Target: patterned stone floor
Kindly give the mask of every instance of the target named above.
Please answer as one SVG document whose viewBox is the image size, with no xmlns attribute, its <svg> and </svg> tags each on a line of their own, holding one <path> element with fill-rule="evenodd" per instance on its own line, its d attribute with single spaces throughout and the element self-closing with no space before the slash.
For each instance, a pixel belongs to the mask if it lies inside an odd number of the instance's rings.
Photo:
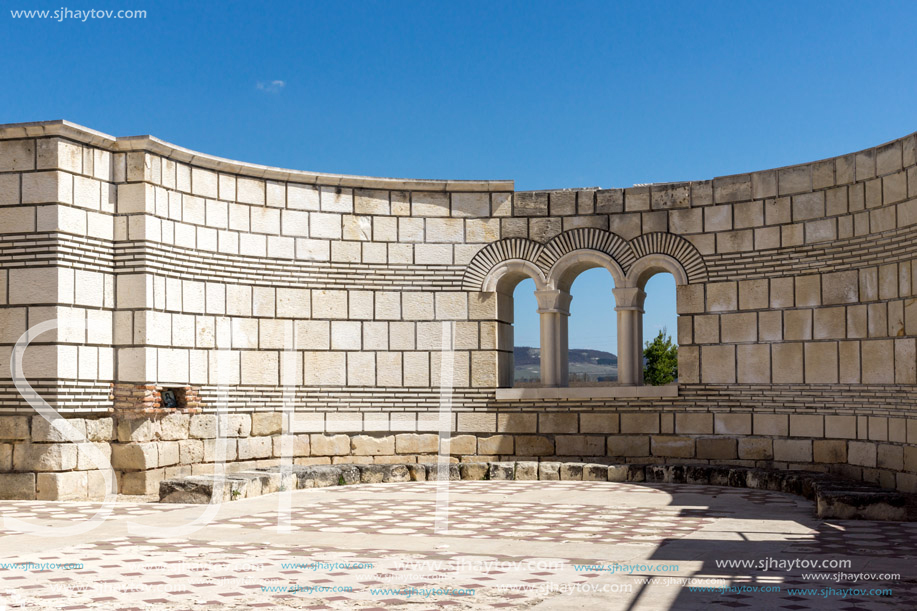
<svg viewBox="0 0 917 611">
<path fill-rule="evenodd" d="M 917 524 L 816 520 L 810 502 L 781 493 L 689 485 L 588 482 L 450 482 L 447 497 L 434 482 L 379 484 L 308 490 L 226 503 L 209 522 L 190 528 L 206 507 L 119 502 L 110 518 L 90 532 L 63 537 L 55 532 L 91 518 L 100 504 L 0 501 L 0 515 L 44 526 L 44 532 L 21 533 L 0 520 L 0 610 L 37 609 L 173 610 L 202 608 L 253 609 L 642 609 L 917 609 Z M 787 567 L 787 562 L 828 562 L 818 568 Z M 448 498 L 448 530 L 442 533 L 443 503 Z"/>
</svg>

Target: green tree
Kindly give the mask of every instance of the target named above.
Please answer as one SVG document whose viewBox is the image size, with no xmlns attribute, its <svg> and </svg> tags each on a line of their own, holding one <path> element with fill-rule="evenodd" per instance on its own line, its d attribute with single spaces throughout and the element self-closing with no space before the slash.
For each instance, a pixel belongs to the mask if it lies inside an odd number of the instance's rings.
<svg viewBox="0 0 917 611">
<path fill-rule="evenodd" d="M 662 385 L 670 383 L 677 379 L 678 375 L 678 346 L 674 343 L 664 327 L 652 342 L 645 342 L 644 357 L 645 361 L 644 372 L 644 380 L 646 384 L 655 385 Z"/>
</svg>

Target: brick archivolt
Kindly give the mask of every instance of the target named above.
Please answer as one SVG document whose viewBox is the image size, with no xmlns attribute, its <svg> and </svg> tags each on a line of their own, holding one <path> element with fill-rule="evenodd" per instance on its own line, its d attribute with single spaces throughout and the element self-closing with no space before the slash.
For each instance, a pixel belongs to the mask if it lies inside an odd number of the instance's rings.
<svg viewBox="0 0 917 611">
<path fill-rule="evenodd" d="M 502 240 L 489 244 L 478 253 L 467 266 L 463 280 L 463 288 L 472 291 L 489 291 L 487 279 L 497 268 L 510 262 L 527 262 L 544 277 L 548 285 L 555 286 L 562 280 L 553 276 L 565 271 L 571 255 L 582 253 L 598 253 L 602 255 L 618 286 L 631 285 L 631 281 L 626 278 L 637 262 L 655 255 L 661 255 L 676 263 L 683 270 L 686 281 L 692 283 L 705 282 L 707 278 L 706 264 L 697 249 L 688 241 L 674 234 L 659 232 L 641 235 L 629 241 L 611 232 L 593 228 L 576 228 L 559 234 L 543 245 L 530 239 L 514 238 Z M 589 266 L 603 265 L 598 257 Z"/>
</svg>

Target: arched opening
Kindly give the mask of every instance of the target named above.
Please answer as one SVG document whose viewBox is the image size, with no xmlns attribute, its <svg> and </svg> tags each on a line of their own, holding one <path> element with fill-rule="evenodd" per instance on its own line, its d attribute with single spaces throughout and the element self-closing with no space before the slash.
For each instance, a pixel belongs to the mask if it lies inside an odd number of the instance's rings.
<svg viewBox="0 0 917 611">
<path fill-rule="evenodd" d="M 513 370 L 512 385 L 517 387 L 534 386 L 539 386 L 541 382 L 540 326 L 537 301 L 535 296 L 536 284 L 531 278 L 527 278 L 517 284 L 512 294 L 513 304 L 513 321 L 509 332 L 512 338 L 513 360 Z"/>
<path fill-rule="evenodd" d="M 673 364 L 677 372 L 678 320 L 676 305 L 676 281 L 672 273 L 657 273 L 649 278 L 643 289 L 646 294 L 644 312 L 642 345 L 644 349 L 643 365 L 645 374 L 644 383 L 655 385 L 677 381 L 677 373 L 672 380 L 667 379 L 665 373 Z M 672 360 L 672 351 L 668 345 L 674 346 L 674 364 Z"/>
<path fill-rule="evenodd" d="M 568 326 L 567 362 L 569 386 L 589 386 L 613 384 L 618 382 L 617 327 L 613 294 L 614 282 L 607 270 L 602 268 L 591 268 L 579 274 L 575 279 L 571 288 L 570 316 Z"/>
<path fill-rule="evenodd" d="M 539 385 L 544 377 L 541 372 L 541 346 L 539 330 L 540 326 L 536 295 L 545 285 L 544 276 L 538 267 L 526 260 L 513 259 L 501 263 L 494 267 L 484 279 L 482 286 L 484 292 L 495 294 L 497 301 L 498 386 L 505 388 L 516 386 L 516 351 L 517 341 L 525 342 L 522 346 L 533 349 L 528 358 L 520 362 L 524 363 L 536 359 L 531 372 L 527 366 L 520 376 L 530 385 Z"/>
<path fill-rule="evenodd" d="M 651 254 L 640 259 L 629 269 L 627 280 L 635 292 L 635 307 L 627 324 L 634 343 L 631 359 L 633 363 L 630 374 L 636 384 L 662 385 L 677 381 L 677 327 L 676 286 L 687 284 L 687 274 L 677 260 L 665 254 Z"/>
</svg>

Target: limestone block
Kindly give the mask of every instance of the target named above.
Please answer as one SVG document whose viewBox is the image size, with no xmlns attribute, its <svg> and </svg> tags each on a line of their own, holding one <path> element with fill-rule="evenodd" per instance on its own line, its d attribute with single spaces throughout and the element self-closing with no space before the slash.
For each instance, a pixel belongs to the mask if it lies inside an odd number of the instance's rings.
<svg viewBox="0 0 917 611">
<path fill-rule="evenodd" d="M 77 445 L 70 443 L 38 444 L 15 444 L 13 452 L 13 468 L 17 471 L 63 471 L 75 469 L 77 465 Z"/>
<path fill-rule="evenodd" d="M 216 439 L 204 439 L 202 442 L 205 462 L 233 461 L 237 459 L 237 443 L 235 439 L 218 438 Z"/>
<path fill-rule="evenodd" d="M 701 346 L 701 375 L 703 383 L 735 383 L 736 379 L 735 352 L 735 346 L 725 345 L 727 346 Z"/>
<path fill-rule="evenodd" d="M 708 207 L 704 209 L 704 230 L 709 233 L 711 232 L 728 231 L 732 229 L 732 206 L 728 205 L 717 205 Z"/>
<path fill-rule="evenodd" d="M 803 344 L 799 343 L 781 343 L 772 345 L 772 361 L 773 383 L 777 384 L 800 383 L 803 381 Z"/>
<path fill-rule="evenodd" d="M 717 460 L 729 460 L 737 458 L 737 440 L 732 438 L 721 438 L 700 438 L 696 440 L 697 450 L 697 458 Z"/>
<path fill-rule="evenodd" d="M 433 454 L 438 452 L 439 442 L 439 436 L 434 434 L 399 434 L 395 436 L 395 452 L 398 454 Z M 458 452 L 461 454 L 472 454 L 473 452 Z M 450 442 L 454 443 L 455 439 Z"/>
<path fill-rule="evenodd" d="M 128 472 L 119 474 L 119 487 L 121 494 L 130 495 L 147 495 L 158 494 L 160 484 L 165 477 L 165 469 L 160 468 L 146 471 L 136 472 Z"/>
<path fill-rule="evenodd" d="M 839 440 L 815 440 L 813 443 L 813 460 L 817 463 L 821 463 L 842 464 L 847 462 L 847 446 L 846 442 Z"/>
<path fill-rule="evenodd" d="M 743 174 L 716 178 L 713 182 L 713 191 L 714 201 L 718 203 L 725 202 L 741 201 L 751 199 L 752 195 L 752 180 L 750 174 Z"/>
<path fill-rule="evenodd" d="M 461 463 L 459 467 L 462 480 L 482 480 L 487 479 L 489 469 L 487 463 Z"/>
<path fill-rule="evenodd" d="M 782 195 L 785 194 L 806 192 L 812 190 L 812 186 L 811 165 L 802 165 L 784 168 L 777 170 L 778 176 L 778 193 Z"/>
<path fill-rule="evenodd" d="M 652 452 L 652 456 L 663 457 L 690 458 L 695 456 L 695 441 L 692 437 L 658 435 L 651 438 Z"/>
<path fill-rule="evenodd" d="M 725 314 L 721 316 L 721 327 L 722 341 L 730 343 L 745 342 L 752 342 L 757 341 L 757 313 L 741 313 L 739 314 Z"/>
<path fill-rule="evenodd" d="M 273 435 L 280 434 L 282 430 L 282 418 L 283 414 L 280 412 L 253 412 L 251 416 L 252 420 L 252 425 L 251 434 L 255 436 Z"/>
<path fill-rule="evenodd" d="M 549 456 L 555 454 L 555 449 L 553 441 L 549 437 L 537 435 L 517 435 L 515 438 L 515 451 L 517 456 L 535 457 L 536 456 Z"/>
<path fill-rule="evenodd" d="M 848 441 L 848 460 L 849 464 L 866 467 L 874 468 L 877 464 L 877 444 L 872 442 Z"/>
<path fill-rule="evenodd" d="M 0 473 L 0 500 L 34 500 L 36 497 L 36 477 L 34 473 Z"/>
<path fill-rule="evenodd" d="M 811 462 L 813 458 L 812 441 L 808 440 L 776 439 L 773 442 L 773 452 L 774 460 L 794 463 Z"/>
<path fill-rule="evenodd" d="M 738 439 L 738 453 L 739 459 L 748 460 L 773 460 L 773 441 L 767 438 L 753 437 L 743 437 Z"/>
<path fill-rule="evenodd" d="M 897 471 L 903 468 L 903 446 L 884 444 L 879 444 L 877 451 L 877 468 L 891 469 Z"/>
<path fill-rule="evenodd" d="M 695 434 L 709 434 L 713 433 L 713 413 L 680 413 L 675 415 L 675 432 L 680 435 Z"/>
<path fill-rule="evenodd" d="M 516 480 L 539 480 L 538 471 L 539 463 L 532 461 L 518 461 L 515 463 L 514 478 Z"/>
<path fill-rule="evenodd" d="M 13 444 L 4 443 L 0 443 L 0 473 L 12 471 L 13 467 Z"/>
<path fill-rule="evenodd" d="M 825 415 L 825 436 L 829 438 L 856 439 L 857 435 L 857 420 L 855 416 Z"/>
<path fill-rule="evenodd" d="M 769 383 L 771 379 L 771 362 L 770 347 L 765 344 L 751 344 L 737 346 L 737 382 L 742 383 Z"/>
<path fill-rule="evenodd" d="M 246 460 L 272 457 L 273 445 L 270 437 L 247 437 L 238 440 L 238 456 L 239 460 Z"/>
<path fill-rule="evenodd" d="M 706 285 L 707 293 L 707 311 L 712 312 L 737 310 L 737 282 L 715 282 Z"/>
<path fill-rule="evenodd" d="M 717 315 L 701 315 L 693 317 L 693 323 L 694 343 L 701 344 L 716 343 L 720 343 L 720 317 Z"/>
<path fill-rule="evenodd" d="M 823 384 L 827 383 L 836 384 L 838 380 L 838 342 L 820 342 L 814 343 L 806 342 L 805 347 L 805 383 Z"/>
<path fill-rule="evenodd" d="M 682 210 L 673 210 L 669 211 L 669 231 L 676 234 L 701 233 L 704 229 L 704 219 L 703 215 L 704 211 L 700 208 L 689 208 Z"/>
<path fill-rule="evenodd" d="M 505 414 L 498 414 L 497 425 L 497 431 L 505 433 L 534 433 L 537 429 L 537 414 L 531 413 L 507 413 Z"/>
<path fill-rule="evenodd" d="M 821 305 L 821 277 L 818 275 L 809 275 L 805 276 L 795 276 L 795 289 L 796 305 L 799 307 Z"/>
<path fill-rule="evenodd" d="M 606 441 L 604 436 L 570 435 L 559 435 L 555 437 L 556 451 L 555 453 L 560 456 L 603 456 L 605 452 Z"/>
<path fill-rule="evenodd" d="M 110 441 L 114 439 L 114 423 L 113 418 L 107 418 L 89 419 L 85 420 L 86 434 L 89 441 L 99 442 L 104 441 Z"/>
<path fill-rule="evenodd" d="M 895 357 L 895 384 L 901 384 L 912 385 L 917 384 L 917 342 L 914 338 L 894 339 Z"/>
<path fill-rule="evenodd" d="M 395 436 L 374 437 L 365 435 L 356 435 L 351 438 L 351 453 L 356 456 L 368 456 L 391 455 L 395 454 Z"/>
<path fill-rule="evenodd" d="M 555 462 L 540 462 L 538 465 L 538 479 L 541 480 L 555 481 L 560 479 L 560 469 L 561 463 Z"/>
<path fill-rule="evenodd" d="M 180 449 L 178 441 L 163 441 L 158 444 L 159 448 L 159 467 L 168 466 L 178 464 L 180 461 Z"/>
<path fill-rule="evenodd" d="M 578 432 L 578 422 L 577 415 L 572 413 L 544 413 L 538 415 L 539 423 L 539 433 L 574 433 Z"/>
<path fill-rule="evenodd" d="M 184 465 L 197 464 L 204 461 L 204 457 L 203 442 L 197 439 L 187 439 L 178 442 L 179 450 L 179 462 Z"/>
<path fill-rule="evenodd" d="M 111 444 L 106 442 L 88 442 L 77 444 L 77 470 L 89 470 L 106 469 L 110 467 L 111 463 Z M 101 455 L 101 460 L 96 460 L 100 458 L 96 453 L 97 450 Z"/>
<path fill-rule="evenodd" d="M 187 439 L 189 435 L 190 417 L 188 414 L 176 413 L 170 413 L 163 417 L 159 422 L 160 428 L 160 439 L 167 440 L 176 440 Z"/>
<path fill-rule="evenodd" d="M 617 414 L 607 413 L 582 413 L 579 417 L 580 423 L 579 432 L 585 433 L 615 434 L 619 432 L 619 419 Z"/>
<path fill-rule="evenodd" d="M 122 418 L 117 421 L 117 440 L 123 442 L 147 442 L 159 439 L 161 430 L 159 421 L 148 418 Z"/>
<path fill-rule="evenodd" d="M 859 298 L 859 273 L 855 270 L 830 273 L 822 276 L 822 289 L 823 291 L 822 300 L 825 305 L 848 303 L 856 303 Z"/>
<path fill-rule="evenodd" d="M 217 424 L 218 416 L 211 414 L 195 414 L 190 417 L 189 430 L 189 436 L 198 439 L 204 439 L 215 438 L 217 433 Z"/>
<path fill-rule="evenodd" d="M 88 477 L 86 472 L 70 472 L 66 473 L 37 473 L 36 492 L 36 499 L 41 500 L 53 500 L 57 501 L 78 500 L 86 500 L 88 496 Z"/>
<path fill-rule="evenodd" d="M 151 442 L 143 443 L 124 443 L 112 444 L 112 465 L 116 470 L 129 471 L 142 471 L 159 467 L 159 449 L 160 443 Z"/>
<path fill-rule="evenodd" d="M 894 357 L 894 340 L 871 340 L 861 342 L 862 382 L 866 384 L 894 384 L 895 369 L 892 365 Z"/>
<path fill-rule="evenodd" d="M 514 212 L 517 216 L 546 216 L 548 212 L 548 194 L 545 192 L 516 192 L 514 195 L 514 204 L 513 208 Z M 623 211 L 623 196 L 621 203 Z"/>
<path fill-rule="evenodd" d="M 647 434 L 660 432 L 659 418 L 658 414 L 652 413 L 643 413 L 637 412 L 635 413 L 623 413 L 620 415 L 621 425 L 621 432 L 626 434 L 635 433 Z"/>
<path fill-rule="evenodd" d="M 635 457 L 650 456 L 650 437 L 645 435 L 612 435 L 607 438 L 608 456 Z"/>
<path fill-rule="evenodd" d="M 0 440 L 28 440 L 30 437 L 29 424 L 29 416 L 24 416 L 0 415 Z"/>
<path fill-rule="evenodd" d="M 793 220 L 796 221 L 821 218 L 825 216 L 825 198 L 823 190 L 797 195 L 792 198 Z"/>
<path fill-rule="evenodd" d="M 867 333 L 869 337 L 884 337 L 888 335 L 887 312 L 887 303 L 879 303 L 877 304 L 868 304 L 867 309 Z"/>
<path fill-rule="evenodd" d="M 753 414 L 754 427 L 753 430 L 755 435 L 762 436 L 787 436 L 789 433 L 788 416 L 785 414 Z"/>
<path fill-rule="evenodd" d="M 770 308 L 782 308 L 793 307 L 794 303 L 794 282 L 793 278 L 775 278 L 770 280 Z"/>
<path fill-rule="evenodd" d="M 473 455 L 476 453 L 477 443 L 477 438 L 472 435 L 455 435 L 450 438 L 448 451 L 452 455 Z M 442 446 L 445 450 L 446 444 L 444 439 Z"/>
<path fill-rule="evenodd" d="M 752 421 L 751 414 L 731 413 L 718 413 L 714 415 L 714 431 L 716 434 L 731 435 L 751 435 L 752 431 Z"/>
<path fill-rule="evenodd" d="M 559 475 L 561 480 L 583 481 L 583 465 L 578 463 L 560 463 Z"/>
<path fill-rule="evenodd" d="M 218 419 L 218 423 L 220 435 L 226 437 L 248 437 L 251 433 L 251 414 L 219 414 Z"/>
<path fill-rule="evenodd" d="M 747 280 L 738 282 L 739 305 L 739 309 L 745 310 L 764 309 L 768 308 L 769 298 L 769 283 L 767 279 L 759 279 L 757 280 Z"/>
</svg>

